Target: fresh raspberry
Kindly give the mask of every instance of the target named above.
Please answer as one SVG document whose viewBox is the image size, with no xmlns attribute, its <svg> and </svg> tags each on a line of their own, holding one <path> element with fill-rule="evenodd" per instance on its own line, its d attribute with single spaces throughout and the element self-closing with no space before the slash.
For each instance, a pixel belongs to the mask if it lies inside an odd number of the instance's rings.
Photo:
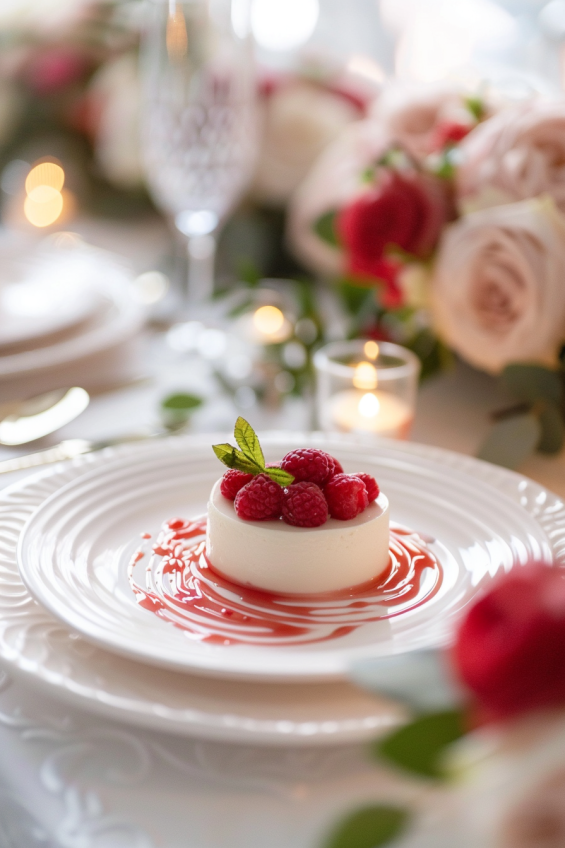
<svg viewBox="0 0 565 848">
<path fill-rule="evenodd" d="M 233 501 L 241 488 L 253 479 L 253 475 L 234 469 L 230 469 L 222 477 L 220 489 L 222 495 L 227 498 Z"/>
<path fill-rule="evenodd" d="M 235 509 L 238 516 L 243 519 L 259 521 L 279 518 L 281 514 L 283 491 L 282 487 L 273 481 L 265 474 L 259 474 L 240 489 L 235 498 Z"/>
<path fill-rule="evenodd" d="M 294 482 L 311 482 L 323 486 L 330 477 L 331 471 L 330 456 L 323 451 L 310 448 L 294 450 L 286 454 L 281 462 L 281 468 L 294 476 Z"/>
<path fill-rule="evenodd" d="M 364 483 L 358 476 L 343 474 L 336 474 L 329 482 L 325 488 L 324 492 L 331 516 L 340 520 L 350 520 L 362 512 L 368 505 L 368 494 Z"/>
<path fill-rule="evenodd" d="M 369 503 L 377 499 L 380 493 L 379 487 L 374 477 L 366 473 L 356 473 L 351 476 L 357 477 L 362 480 L 364 484 L 367 491 Z"/>
<path fill-rule="evenodd" d="M 316 527 L 326 523 L 328 516 L 328 506 L 322 490 L 314 483 L 304 481 L 292 485 L 284 490 L 282 508 L 282 518 L 288 524 L 300 527 Z"/>
<path fill-rule="evenodd" d="M 344 473 L 343 468 L 340 462 L 332 456 L 326 453 L 326 457 L 327 456 L 330 463 L 331 470 L 330 475 L 330 479 L 337 474 L 341 474 Z"/>
</svg>

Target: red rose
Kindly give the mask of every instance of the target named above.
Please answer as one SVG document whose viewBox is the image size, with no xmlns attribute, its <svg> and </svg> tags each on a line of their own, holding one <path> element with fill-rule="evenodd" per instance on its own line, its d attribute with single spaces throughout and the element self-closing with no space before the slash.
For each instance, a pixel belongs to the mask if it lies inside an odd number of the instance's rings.
<svg viewBox="0 0 565 848">
<path fill-rule="evenodd" d="M 486 715 L 496 719 L 531 710 L 565 705 L 565 577 L 563 568 L 537 564 L 517 568 L 502 579 L 470 609 L 458 632 L 454 653 L 459 676 L 477 698 L 479 706 Z"/>
<path fill-rule="evenodd" d="M 386 256 L 387 248 L 394 247 L 420 258 L 428 256 L 435 246 L 448 216 L 448 206 L 444 186 L 436 178 L 415 173 L 403 174 L 389 170 L 383 170 L 377 185 L 360 196 L 338 214 L 337 231 L 347 253 L 348 271 L 356 276 L 383 279 L 387 280 L 389 268 L 383 269 L 383 263 L 390 264 Z"/>
<path fill-rule="evenodd" d="M 464 124 L 453 122 L 443 122 L 437 126 L 432 136 L 430 144 L 430 152 L 442 151 L 447 146 L 456 144 L 461 141 L 467 136 L 473 127 L 469 124 Z"/>
</svg>

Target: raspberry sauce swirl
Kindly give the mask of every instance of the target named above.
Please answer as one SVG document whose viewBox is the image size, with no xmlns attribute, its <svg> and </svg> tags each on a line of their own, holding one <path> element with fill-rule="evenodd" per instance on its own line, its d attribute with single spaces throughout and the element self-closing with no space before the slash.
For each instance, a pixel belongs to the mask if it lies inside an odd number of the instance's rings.
<svg viewBox="0 0 565 848">
<path fill-rule="evenodd" d="M 128 567 L 128 580 L 139 605 L 186 632 L 189 637 L 204 642 L 229 646 L 235 644 L 286 646 L 317 643 L 343 637 L 365 624 L 387 619 L 422 605 L 436 595 L 443 581 L 443 570 L 440 562 L 421 535 L 395 524 L 391 525 L 388 568 L 372 581 L 343 591 L 317 596 L 314 601 L 311 595 L 278 595 L 233 583 L 215 571 L 205 554 L 206 516 L 190 521 L 175 519 L 165 522 L 152 549 L 147 551 L 142 547 L 133 556 Z M 141 569 L 145 572 L 142 582 L 138 579 Z M 146 566 L 137 565 L 147 556 Z"/>
</svg>

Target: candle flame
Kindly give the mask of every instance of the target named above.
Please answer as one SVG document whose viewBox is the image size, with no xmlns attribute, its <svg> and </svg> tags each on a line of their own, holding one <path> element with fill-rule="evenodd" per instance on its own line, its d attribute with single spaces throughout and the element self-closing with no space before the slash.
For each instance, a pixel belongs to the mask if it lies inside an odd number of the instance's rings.
<svg viewBox="0 0 565 848">
<path fill-rule="evenodd" d="M 257 330 L 261 333 L 268 336 L 276 334 L 283 327 L 285 320 L 283 312 L 279 308 L 269 305 L 260 307 L 256 310 L 253 316 L 253 322 Z"/>
<path fill-rule="evenodd" d="M 379 345 L 374 341 L 367 341 L 364 345 L 364 352 L 367 358 L 371 360 L 376 360 L 379 355 Z"/>
<path fill-rule="evenodd" d="M 353 378 L 353 384 L 355 388 L 368 390 L 376 388 L 378 383 L 377 371 L 373 364 L 364 361 L 357 364 Z"/>
<path fill-rule="evenodd" d="M 369 392 L 362 396 L 358 405 L 358 411 L 360 415 L 366 418 L 374 418 L 379 414 L 380 408 L 380 403 L 377 397 L 373 394 Z"/>
</svg>

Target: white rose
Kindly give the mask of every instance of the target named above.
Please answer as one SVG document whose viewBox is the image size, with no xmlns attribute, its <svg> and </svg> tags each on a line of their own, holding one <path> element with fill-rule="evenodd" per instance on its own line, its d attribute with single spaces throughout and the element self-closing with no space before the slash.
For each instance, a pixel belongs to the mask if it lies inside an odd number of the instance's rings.
<svg viewBox="0 0 565 848">
<path fill-rule="evenodd" d="M 559 346 L 565 337 L 565 222 L 548 197 L 533 200 L 474 212 L 447 228 L 441 242 L 431 287 L 431 306 L 437 329 L 449 345 L 471 364 L 493 373 L 499 372 L 510 362 L 533 361 L 554 366 Z"/>
<path fill-rule="evenodd" d="M 283 205 L 305 176 L 320 153 L 338 136 L 342 129 L 360 116 L 359 109 L 342 95 L 335 93 L 331 89 L 300 79 L 281 84 L 262 101 L 262 119 L 263 129 L 261 146 L 252 189 L 253 196 L 260 201 L 272 205 Z"/>
<path fill-rule="evenodd" d="M 323 153 L 291 199 L 288 216 L 288 237 L 291 248 L 306 265 L 318 273 L 334 275 L 342 270 L 343 259 L 342 252 L 322 240 L 314 231 L 314 224 L 324 213 L 339 209 L 359 193 L 363 172 L 377 161 L 387 149 L 388 141 L 374 120 L 364 120 L 347 127 L 333 144 Z"/>
<path fill-rule="evenodd" d="M 105 177 L 111 182 L 122 188 L 135 188 L 143 182 L 143 171 L 140 144 L 140 109 L 141 97 L 136 55 L 126 54 L 102 67 L 95 76 L 88 95 L 99 105 L 99 115 L 95 137 L 96 158 Z"/>
<path fill-rule="evenodd" d="M 459 149 L 462 160 L 457 176 L 457 191 L 460 208 L 465 211 L 472 207 L 492 205 L 505 201 L 522 200 L 545 194 L 551 195 L 559 208 L 565 213 L 565 99 L 550 102 L 537 99 L 503 110 L 475 128 L 462 142 Z"/>
<path fill-rule="evenodd" d="M 534 714 L 498 728 L 489 728 L 470 735 L 451 752 L 452 761 L 459 774 L 460 785 L 452 800 L 453 808 L 458 810 L 458 825 L 461 833 L 466 835 L 465 845 L 487 848 L 562 848 L 565 844 L 565 718 L 562 713 Z"/>
</svg>

